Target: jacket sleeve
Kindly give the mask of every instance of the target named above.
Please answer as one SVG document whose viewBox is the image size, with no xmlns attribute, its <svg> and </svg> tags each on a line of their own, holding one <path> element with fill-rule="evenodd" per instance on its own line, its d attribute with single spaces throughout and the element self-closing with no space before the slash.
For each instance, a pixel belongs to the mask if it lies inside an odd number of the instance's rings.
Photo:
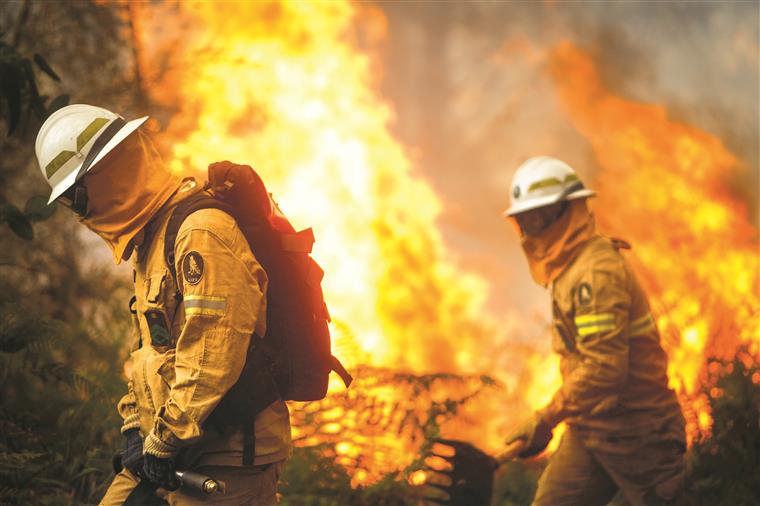
<svg viewBox="0 0 760 506">
<path fill-rule="evenodd" d="M 185 321 L 176 343 L 175 378 L 166 402 L 157 412 L 154 426 L 145 441 L 145 452 L 161 457 L 170 457 L 182 447 L 197 441 L 203 434 L 203 423 L 239 377 L 242 371 L 253 331 L 261 332 L 265 308 L 266 275 L 251 253 L 245 238 L 231 217 L 218 210 L 206 209 L 192 214 L 182 226 L 176 242 L 175 253 L 178 285 L 183 297 Z"/>
<path fill-rule="evenodd" d="M 596 260 L 573 287 L 574 314 L 570 315 L 575 333 L 576 349 L 571 358 L 575 362 L 572 370 L 564 379 L 562 387 L 555 394 L 550 404 L 539 412 L 552 427 L 569 416 L 589 415 L 593 416 L 605 412 L 617 406 L 619 391 L 627 379 L 629 354 L 628 329 L 631 300 L 628 275 L 620 259 L 612 257 Z"/>
<path fill-rule="evenodd" d="M 134 394 L 133 384 L 130 376 L 127 383 L 128 390 L 126 394 L 120 399 L 117 405 L 117 411 L 123 420 L 122 425 L 120 430 L 122 434 L 126 431 L 132 429 L 140 429 L 140 424 L 136 398 Z M 138 347 L 139 335 L 139 328 L 133 314 L 132 325 L 133 330 L 132 335 L 132 351 Z"/>
<path fill-rule="evenodd" d="M 128 392 L 118 401 L 117 409 L 123 420 L 120 431 L 123 433 L 128 430 L 133 429 L 139 429 L 140 426 L 136 400 L 133 392 L 133 388 L 131 380 L 128 383 Z"/>
</svg>

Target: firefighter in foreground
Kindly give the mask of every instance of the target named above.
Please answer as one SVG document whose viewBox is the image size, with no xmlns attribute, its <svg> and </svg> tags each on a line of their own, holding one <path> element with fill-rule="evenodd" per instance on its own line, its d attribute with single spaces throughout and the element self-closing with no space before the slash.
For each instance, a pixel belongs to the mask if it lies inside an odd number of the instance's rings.
<svg viewBox="0 0 760 506">
<path fill-rule="evenodd" d="M 549 444 L 554 426 L 563 421 L 569 426 L 540 479 L 533 505 L 606 505 L 619 489 L 633 505 L 672 504 L 680 495 L 684 479 L 685 424 L 675 393 L 668 388 L 667 359 L 644 292 L 620 250 L 630 248 L 624 241 L 603 237 L 596 232 L 594 218 L 586 203 L 595 192 L 585 188 L 571 167 L 559 160 L 547 157 L 533 157 L 521 165 L 513 177 L 510 207 L 504 214 L 516 224 L 534 281 L 550 290 L 553 312 L 553 350 L 559 354 L 563 383 L 548 405 L 537 412 L 508 438 L 500 462 L 537 455 Z"/>
<path fill-rule="evenodd" d="M 116 263 L 133 258 L 135 291 L 131 306 L 135 333 L 128 392 L 118 404 L 126 447 L 122 454 L 123 470 L 115 477 L 101 504 L 122 505 L 145 483 L 170 504 L 275 504 L 278 475 L 291 447 L 289 412 L 283 400 L 274 400 L 247 426 L 225 423 L 224 414 L 215 410 L 242 372 L 252 336 L 265 334 L 267 277 L 233 218 L 218 209 L 201 209 L 188 216 L 178 229 L 175 245 L 176 274 L 168 268 L 164 252 L 165 233 L 172 208 L 202 189 L 191 179 L 180 180 L 167 169 L 142 126 L 147 117 L 127 122 L 118 115 L 99 107 L 77 104 L 56 111 L 41 127 L 35 147 L 42 173 L 53 189 L 49 202 L 58 201 L 73 210 L 81 223 L 101 237 L 111 249 Z M 225 494 L 206 496 L 201 492 L 179 488 L 175 469 L 194 469 L 225 483 Z"/>
</svg>

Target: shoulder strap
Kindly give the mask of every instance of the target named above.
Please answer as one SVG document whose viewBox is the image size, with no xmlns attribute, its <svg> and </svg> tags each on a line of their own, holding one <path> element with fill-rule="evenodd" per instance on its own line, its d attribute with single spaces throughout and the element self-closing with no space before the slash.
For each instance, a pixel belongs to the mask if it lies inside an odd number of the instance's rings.
<svg viewBox="0 0 760 506">
<path fill-rule="evenodd" d="M 178 233 L 182 224 L 189 215 L 196 211 L 209 208 L 222 210 L 234 217 L 230 206 L 221 200 L 212 196 L 205 192 L 199 192 L 182 201 L 173 209 L 167 225 L 165 233 L 164 252 L 164 258 L 174 280 L 177 291 L 176 296 L 179 301 L 182 297 L 179 291 L 175 263 L 175 246 Z"/>
</svg>

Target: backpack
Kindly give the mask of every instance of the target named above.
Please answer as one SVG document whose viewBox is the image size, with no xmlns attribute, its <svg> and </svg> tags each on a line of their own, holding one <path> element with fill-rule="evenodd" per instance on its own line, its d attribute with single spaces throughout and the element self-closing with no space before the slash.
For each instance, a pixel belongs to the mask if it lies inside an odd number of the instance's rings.
<svg viewBox="0 0 760 506">
<path fill-rule="evenodd" d="M 353 379 L 337 358 L 332 355 L 328 323 L 330 319 L 320 285 L 324 272 L 310 256 L 314 239 L 312 228 L 296 232 L 271 198 L 258 174 L 249 166 L 233 164 L 225 161 L 211 164 L 208 169 L 208 182 L 204 190 L 180 202 L 173 210 L 166 228 L 164 257 L 177 287 L 174 251 L 177 234 L 182 223 L 191 213 L 201 209 L 212 208 L 219 209 L 233 217 L 246 239 L 254 255 L 268 276 L 267 303 L 267 330 L 265 336 L 253 336 L 244 368 L 239 379 L 217 406 L 207 422 L 223 426 L 252 423 L 255 415 L 276 400 L 313 401 L 326 397 L 330 371 L 338 373 L 347 388 Z"/>
</svg>

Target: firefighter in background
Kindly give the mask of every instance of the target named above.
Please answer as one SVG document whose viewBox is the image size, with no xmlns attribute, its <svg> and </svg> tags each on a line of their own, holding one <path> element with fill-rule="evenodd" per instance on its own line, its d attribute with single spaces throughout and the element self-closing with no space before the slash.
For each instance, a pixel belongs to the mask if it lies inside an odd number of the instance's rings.
<svg viewBox="0 0 760 506">
<path fill-rule="evenodd" d="M 274 504 L 281 465 L 290 452 L 291 438 L 288 408 L 278 399 L 256 416 L 253 427 L 228 426 L 214 409 L 241 374 L 252 335 L 264 336 L 266 328 L 266 303 L 267 277 L 233 218 L 218 209 L 202 209 L 191 214 L 182 224 L 176 238 L 176 286 L 164 256 L 164 233 L 172 209 L 181 201 L 201 190 L 192 179 L 179 180 L 164 164 L 146 133 L 139 128 L 148 117 L 127 122 L 119 116 L 100 107 L 78 104 L 65 107 L 52 114 L 42 126 L 36 140 L 36 153 L 43 175 L 53 189 L 49 200 L 59 202 L 75 212 L 80 222 L 101 237 L 110 248 L 117 263 L 133 257 L 135 296 L 131 304 L 135 332 L 128 392 L 118 404 L 126 447 L 122 454 L 123 470 L 115 477 L 101 504 L 118 506 L 135 497 L 136 491 L 146 485 L 170 504 Z M 194 469 L 226 484 L 225 493 L 204 497 L 201 492 L 178 487 L 175 469 Z"/>
<path fill-rule="evenodd" d="M 563 421 L 569 426 L 540 479 L 533 505 L 606 505 L 619 489 L 633 505 L 672 504 L 679 497 L 684 481 L 685 424 L 675 393 L 668 388 L 667 359 L 644 291 L 619 250 L 630 248 L 624 241 L 606 238 L 596 232 L 594 217 L 586 202 L 595 192 L 586 189 L 572 168 L 562 161 L 548 157 L 533 157 L 520 166 L 513 177 L 510 207 L 504 214 L 516 225 L 533 279 L 551 292 L 553 315 L 553 350 L 559 354 L 563 383 L 548 405 L 537 412 L 506 440 L 507 446 L 499 461 L 535 456 L 548 446 L 554 426 Z"/>
</svg>

